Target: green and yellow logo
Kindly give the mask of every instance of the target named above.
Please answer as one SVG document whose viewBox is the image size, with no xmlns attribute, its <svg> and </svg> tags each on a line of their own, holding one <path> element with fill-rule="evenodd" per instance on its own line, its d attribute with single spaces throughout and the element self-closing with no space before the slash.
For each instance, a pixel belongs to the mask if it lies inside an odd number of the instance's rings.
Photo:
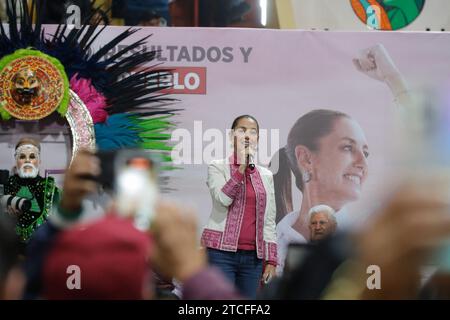
<svg viewBox="0 0 450 320">
<path fill-rule="evenodd" d="M 403 28 L 407 26 L 415 20 L 420 14 L 424 6 L 425 0 L 350 0 L 352 8 L 362 22 L 372 29 L 383 30 L 395 30 Z"/>
</svg>

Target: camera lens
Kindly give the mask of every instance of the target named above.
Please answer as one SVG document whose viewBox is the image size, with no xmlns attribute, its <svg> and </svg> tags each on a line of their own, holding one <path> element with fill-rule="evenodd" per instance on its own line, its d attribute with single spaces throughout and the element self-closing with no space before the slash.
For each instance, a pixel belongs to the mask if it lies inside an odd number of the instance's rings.
<svg viewBox="0 0 450 320">
<path fill-rule="evenodd" d="M 26 199 L 21 199 L 21 201 L 19 203 L 19 207 L 22 212 L 25 212 L 31 209 L 31 205 L 32 205 L 30 200 Z"/>
</svg>

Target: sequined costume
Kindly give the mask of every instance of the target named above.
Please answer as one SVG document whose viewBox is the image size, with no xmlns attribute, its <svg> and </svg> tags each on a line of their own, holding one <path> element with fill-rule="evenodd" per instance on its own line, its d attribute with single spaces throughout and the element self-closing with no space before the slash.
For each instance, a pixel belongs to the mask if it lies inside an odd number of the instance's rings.
<svg viewBox="0 0 450 320">
<path fill-rule="evenodd" d="M 17 174 L 9 178 L 8 182 L 5 186 L 5 194 L 7 194 L 22 197 L 30 200 L 32 205 L 30 210 L 21 214 L 17 219 L 16 232 L 22 242 L 27 242 L 35 230 L 47 220 L 48 216 L 51 212 L 53 204 L 59 200 L 60 191 L 56 186 L 53 178 L 51 177 L 44 178 L 40 176 L 33 178 L 20 178 Z"/>
</svg>

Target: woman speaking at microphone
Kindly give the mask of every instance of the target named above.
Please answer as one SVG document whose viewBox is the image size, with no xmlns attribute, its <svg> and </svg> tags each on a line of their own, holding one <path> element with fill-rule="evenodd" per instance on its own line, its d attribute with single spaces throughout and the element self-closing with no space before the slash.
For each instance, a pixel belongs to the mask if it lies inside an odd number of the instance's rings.
<svg viewBox="0 0 450 320">
<path fill-rule="evenodd" d="M 259 126 L 257 120 L 249 115 L 243 115 L 236 118 L 232 123 L 230 135 L 234 151 L 230 158 L 212 161 L 208 168 L 207 184 L 212 198 L 212 211 L 208 222 L 202 233 L 202 245 L 207 248 L 208 257 L 211 264 L 217 266 L 241 292 L 246 297 L 255 299 L 258 286 L 260 280 L 266 283 L 275 275 L 277 256 L 275 220 L 275 203 L 272 174 L 268 169 L 252 164 L 259 138 Z"/>
</svg>

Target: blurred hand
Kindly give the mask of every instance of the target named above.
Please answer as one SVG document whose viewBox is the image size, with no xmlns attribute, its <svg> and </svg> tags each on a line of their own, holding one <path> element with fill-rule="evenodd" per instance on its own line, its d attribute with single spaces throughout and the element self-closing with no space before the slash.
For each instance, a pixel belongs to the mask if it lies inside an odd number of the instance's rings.
<svg viewBox="0 0 450 320">
<path fill-rule="evenodd" d="M 80 209 L 83 198 L 88 194 L 97 192 L 98 188 L 98 184 L 92 179 L 100 175 L 100 165 L 99 160 L 92 152 L 85 150 L 80 150 L 76 155 L 66 172 L 63 187 L 63 191 L 61 203 L 60 205 L 63 210 L 72 211 L 76 211 Z"/>
<path fill-rule="evenodd" d="M 358 246 L 360 259 L 363 266 L 376 265 L 381 268 L 381 290 L 366 290 L 364 298 L 398 299 L 417 298 L 420 282 L 420 270 L 429 255 L 450 236 L 450 203 L 448 194 L 449 181 L 444 177 L 417 183 L 407 183 L 393 196 L 388 204 L 379 214 L 375 216 L 371 224 L 357 236 L 355 240 Z"/>
<path fill-rule="evenodd" d="M 156 215 L 151 226 L 151 230 L 154 239 L 153 262 L 160 272 L 167 277 L 174 278 L 182 282 L 188 279 L 207 266 L 207 261 L 205 250 L 200 250 L 197 241 L 197 220 L 194 211 L 184 209 L 174 204 L 163 202 L 157 206 Z"/>
<path fill-rule="evenodd" d="M 23 212 L 21 210 L 13 208 L 14 207 L 8 206 L 7 208 L 7 212 L 10 217 L 16 218 L 22 215 Z"/>
</svg>

